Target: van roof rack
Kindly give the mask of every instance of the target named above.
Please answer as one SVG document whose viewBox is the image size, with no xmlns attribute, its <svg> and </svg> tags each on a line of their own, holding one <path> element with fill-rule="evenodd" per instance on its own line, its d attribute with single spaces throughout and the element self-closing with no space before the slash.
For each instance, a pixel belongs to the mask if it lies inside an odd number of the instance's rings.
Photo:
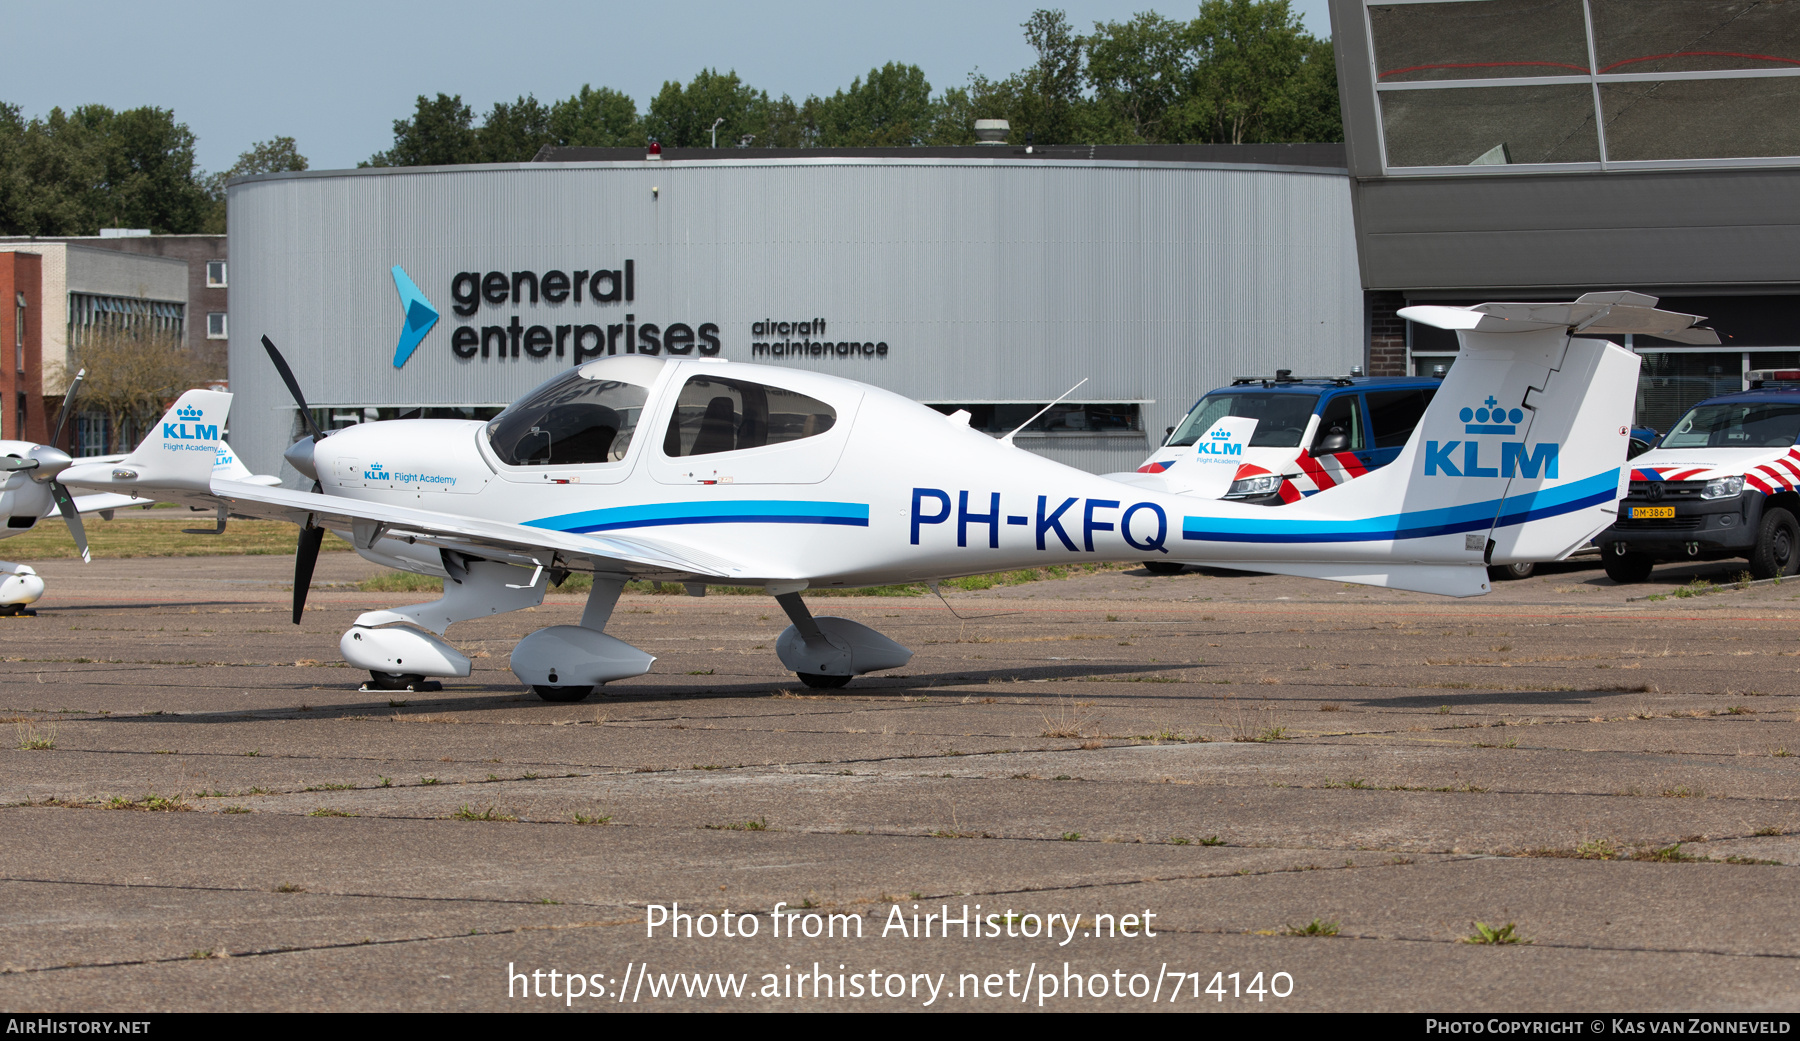
<svg viewBox="0 0 1800 1041">
<path fill-rule="evenodd" d="M 1323 382 L 1338 386 L 1348 386 L 1353 384 L 1353 375 L 1315 376 L 1293 376 L 1291 370 L 1278 369 L 1274 376 L 1236 376 L 1232 378 L 1231 386 L 1240 386 L 1260 383 L 1266 387 L 1281 384 L 1289 384 L 1311 382 Z"/>
</svg>

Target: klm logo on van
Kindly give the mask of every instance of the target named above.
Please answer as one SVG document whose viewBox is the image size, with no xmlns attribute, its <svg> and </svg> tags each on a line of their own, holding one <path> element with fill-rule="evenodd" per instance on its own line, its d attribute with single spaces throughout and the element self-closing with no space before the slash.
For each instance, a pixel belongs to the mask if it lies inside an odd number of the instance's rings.
<svg viewBox="0 0 1800 1041">
<path fill-rule="evenodd" d="M 1232 442 L 1230 432 L 1220 430 L 1212 432 L 1209 439 L 1202 440 L 1196 444 L 1196 453 L 1202 455 L 1231 456 L 1242 456 L 1243 447 L 1241 443 Z"/>
<path fill-rule="evenodd" d="M 1498 441 L 1496 458 L 1495 441 L 1470 439 L 1465 440 L 1425 441 L 1424 476 L 1526 478 L 1558 479 L 1560 444 L 1542 443 L 1530 447 L 1523 441 Z M 1516 434 L 1526 417 L 1524 410 L 1500 408 L 1491 394 L 1479 407 L 1463 407 L 1458 414 L 1468 434 Z"/>
<path fill-rule="evenodd" d="M 215 441 L 219 440 L 219 425 L 200 423 L 204 416 L 203 410 L 192 406 L 185 406 L 177 410 L 177 423 L 163 422 L 162 427 L 162 434 L 165 440 L 194 440 Z"/>
</svg>

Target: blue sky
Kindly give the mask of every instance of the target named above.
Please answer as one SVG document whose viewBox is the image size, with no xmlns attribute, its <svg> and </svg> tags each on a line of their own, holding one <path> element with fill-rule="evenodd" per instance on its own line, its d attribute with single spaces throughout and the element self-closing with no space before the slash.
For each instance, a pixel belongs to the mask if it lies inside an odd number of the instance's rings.
<svg viewBox="0 0 1800 1041">
<path fill-rule="evenodd" d="M 643 108 L 665 79 L 688 80 L 701 68 L 735 69 L 747 82 L 774 95 L 829 94 L 880 63 L 898 61 L 921 65 L 935 89 L 961 84 L 974 68 L 994 77 L 1019 70 L 1033 58 L 1019 26 L 1036 6 L 1060 6 L 1080 31 L 1150 9 L 1171 17 L 1192 18 L 1198 3 L 1155 4 L 1137 0 L 1008 0 L 913 0 L 909 3 L 803 0 L 732 3 L 715 0 L 508 3 L 441 0 L 428 4 L 315 0 L 305 3 L 160 4 L 5 1 L 8 47 L 0 99 L 20 105 L 27 117 L 95 101 L 119 109 L 149 104 L 170 109 L 199 137 L 199 163 L 208 170 L 224 169 L 254 141 L 288 134 L 316 169 L 347 167 L 392 144 L 392 121 L 410 114 L 417 94 L 457 93 L 477 111 L 530 92 L 543 101 L 568 96 L 585 83 L 625 91 Z M 1292 6 L 1315 35 L 1330 35 L 1326 0 L 1295 0 Z"/>
</svg>

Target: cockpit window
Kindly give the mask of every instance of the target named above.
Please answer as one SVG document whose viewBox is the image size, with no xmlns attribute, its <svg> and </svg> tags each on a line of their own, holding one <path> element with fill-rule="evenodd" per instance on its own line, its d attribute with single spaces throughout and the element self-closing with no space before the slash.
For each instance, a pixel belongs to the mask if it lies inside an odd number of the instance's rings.
<svg viewBox="0 0 1800 1041">
<path fill-rule="evenodd" d="M 663 452 L 668 457 L 696 456 L 775 445 L 825 433 L 835 425 L 835 409 L 829 404 L 790 390 L 733 379 L 706 376 L 692 376 L 683 387 L 664 437 Z"/>
<path fill-rule="evenodd" d="M 624 459 L 647 397 L 647 388 L 619 381 L 589 379 L 575 369 L 549 381 L 498 415 L 486 428 L 491 447 L 503 463 L 514 466 L 561 466 L 615 462 Z"/>
<path fill-rule="evenodd" d="M 1188 415 L 1168 442 L 1170 446 L 1191 446 L 1220 420 L 1227 417 L 1253 418 L 1259 421 L 1248 447 L 1295 447 L 1299 445 L 1317 404 L 1318 395 L 1290 393 L 1243 392 L 1223 392 L 1205 396 Z"/>
</svg>

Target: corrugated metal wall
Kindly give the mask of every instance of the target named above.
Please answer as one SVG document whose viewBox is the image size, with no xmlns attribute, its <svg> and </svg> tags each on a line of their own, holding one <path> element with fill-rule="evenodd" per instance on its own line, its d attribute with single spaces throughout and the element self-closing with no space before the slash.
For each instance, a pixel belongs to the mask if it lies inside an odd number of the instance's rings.
<svg viewBox="0 0 1800 1041">
<path fill-rule="evenodd" d="M 570 359 L 460 360 L 450 349 L 455 326 L 591 323 L 717 323 L 725 359 L 751 361 L 752 322 L 827 319 L 826 339 L 887 342 L 886 358 L 824 357 L 773 361 L 867 381 L 925 401 L 1049 400 L 1087 376 L 1076 401 L 1144 401 L 1144 436 L 1021 438 L 1020 446 L 1095 472 L 1134 468 L 1197 396 L 1235 374 L 1289 368 L 1302 373 L 1340 373 L 1362 360 L 1362 311 L 1347 176 L 1335 170 L 1154 163 L 824 159 L 678 163 L 543 164 L 273 175 L 230 188 L 232 444 L 256 472 L 277 472 L 295 421 L 293 408 L 258 343 L 266 333 L 282 347 L 312 403 L 337 405 L 504 404 L 570 363 Z M 634 260 L 634 302 L 485 305 L 468 319 L 452 312 L 452 281 L 459 272 L 617 269 Z M 403 317 L 389 271 L 399 263 L 444 316 L 402 370 L 391 364 Z"/>
</svg>

